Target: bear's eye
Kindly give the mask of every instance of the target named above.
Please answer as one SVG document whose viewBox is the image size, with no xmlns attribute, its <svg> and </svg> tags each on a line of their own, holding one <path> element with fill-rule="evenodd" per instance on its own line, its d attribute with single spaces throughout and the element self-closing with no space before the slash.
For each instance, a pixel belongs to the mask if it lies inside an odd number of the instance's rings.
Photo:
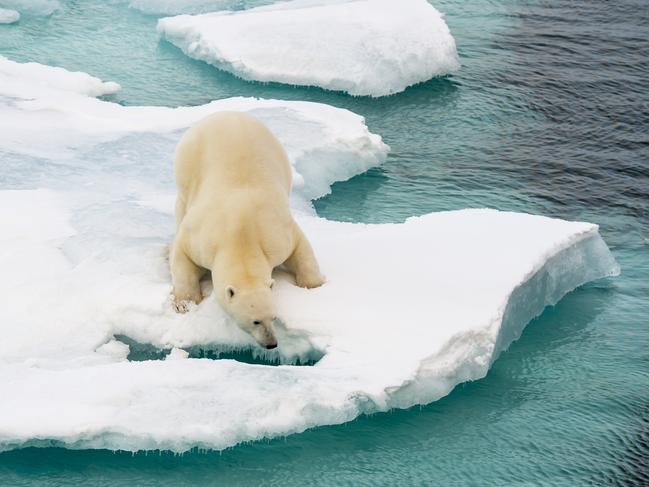
<svg viewBox="0 0 649 487">
<path fill-rule="evenodd" d="M 262 322 L 258 320 L 254 320 L 253 323 L 255 325 L 260 325 L 261 323 Z"/>
</svg>

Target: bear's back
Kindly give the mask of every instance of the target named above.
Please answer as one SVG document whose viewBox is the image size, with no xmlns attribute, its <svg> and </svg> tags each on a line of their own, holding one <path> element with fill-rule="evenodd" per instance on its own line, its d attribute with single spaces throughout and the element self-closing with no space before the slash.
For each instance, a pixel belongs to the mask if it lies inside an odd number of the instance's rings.
<svg viewBox="0 0 649 487">
<path fill-rule="evenodd" d="M 283 148 L 278 140 L 263 123 L 250 115 L 238 112 L 220 112 L 211 115 L 200 121 L 189 129 L 182 138 L 176 150 L 175 163 L 176 179 L 179 191 L 190 205 L 192 199 L 199 197 L 227 197 L 227 193 L 241 190 L 267 192 L 269 197 L 273 197 L 275 193 L 289 194 L 292 179 L 290 164 Z"/>
</svg>

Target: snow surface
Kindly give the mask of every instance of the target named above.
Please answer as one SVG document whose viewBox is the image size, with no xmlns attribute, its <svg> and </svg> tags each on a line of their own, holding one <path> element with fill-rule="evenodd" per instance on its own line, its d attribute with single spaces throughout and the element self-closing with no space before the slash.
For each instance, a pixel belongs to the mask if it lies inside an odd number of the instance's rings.
<svg viewBox="0 0 649 487">
<path fill-rule="evenodd" d="M 158 31 L 192 58 L 202 60 L 249 80 L 268 81 L 300 85 L 318 86 L 327 89 L 347 92 L 354 95 L 382 96 L 400 92 L 409 86 L 458 70 L 459 63 L 455 42 L 441 14 L 425 0 L 362 0 L 332 1 L 296 0 L 239 12 L 217 12 L 195 16 L 185 15 L 158 20 Z"/>
<path fill-rule="evenodd" d="M 457 383 L 483 377 L 498 354 L 517 338 L 527 322 L 569 291 L 590 280 L 616 273 L 618 268 L 594 225 L 491 210 L 467 210 L 430 214 L 398 224 L 369 225 L 334 222 L 315 217 L 305 198 L 326 192 L 330 184 L 381 161 L 387 148 L 365 128 L 362 118 L 344 110 L 308 103 L 230 99 L 195 108 L 125 107 L 64 90 L 24 82 L 21 94 L 14 84 L 0 83 L 0 122 L 11 118 L 18 130 L 0 130 L 0 156 L 7 171 L 0 174 L 0 294 L 6 304 L 0 308 L 0 448 L 52 445 L 132 450 L 161 448 L 182 451 L 192 447 L 224 448 L 243 441 L 294 433 L 314 426 L 348 421 L 362 413 L 431 402 L 448 393 Z M 211 297 L 183 316 L 172 312 L 166 248 L 173 235 L 171 156 L 180 128 L 221 107 L 244 109 L 263 118 L 290 149 L 292 161 L 304 184 L 293 201 L 300 224 L 310 238 L 328 282 L 314 291 L 294 287 L 289 276 L 277 272 L 275 293 L 284 326 L 279 329 L 279 350 L 263 351 L 229 321 Z M 314 366 L 266 366 L 233 361 L 189 358 L 193 345 L 219 352 L 245 349 L 285 364 L 321 358 Z M 171 350 L 165 360 L 128 361 L 131 340 Z M 56 138 L 44 138 L 47 153 L 32 147 L 44 132 L 56 128 Z"/>
<path fill-rule="evenodd" d="M 20 19 L 20 15 L 17 11 L 10 9 L 0 8 L 0 24 L 10 24 L 18 22 Z"/>
</svg>

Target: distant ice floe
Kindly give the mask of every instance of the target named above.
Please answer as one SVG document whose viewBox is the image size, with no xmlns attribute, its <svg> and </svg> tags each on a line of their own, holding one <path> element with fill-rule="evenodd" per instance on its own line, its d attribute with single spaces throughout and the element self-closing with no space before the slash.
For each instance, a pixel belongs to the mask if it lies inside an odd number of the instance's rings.
<svg viewBox="0 0 649 487">
<path fill-rule="evenodd" d="M 10 24 L 18 22 L 20 19 L 20 15 L 17 11 L 10 9 L 0 8 L 0 24 Z"/>
<path fill-rule="evenodd" d="M 0 0 L 0 7 L 4 9 L 10 9 L 29 14 L 46 16 L 50 15 L 56 11 L 62 9 L 59 0 Z"/>
<path fill-rule="evenodd" d="M 353 95 L 382 96 L 400 92 L 412 85 L 454 72 L 460 67 L 455 42 L 441 14 L 425 0 L 335 0 L 331 1 L 295 0 L 238 12 L 217 12 L 196 16 L 184 15 L 158 20 L 158 31 L 190 57 L 207 62 L 247 80 L 316 86 L 331 90 L 344 91 Z"/>
<path fill-rule="evenodd" d="M 4 304 L 0 309 L 0 448 L 60 444 L 71 448 L 152 449 L 186 450 L 195 446 L 220 449 L 245 441 L 297 433 L 314 426 L 347 422 L 360 414 L 427 403 L 448 394 L 456 384 L 483 377 L 500 352 L 519 336 L 526 323 L 569 291 L 584 283 L 619 271 L 595 225 L 485 209 L 434 213 L 396 224 L 372 225 L 333 222 L 316 217 L 307 200 L 328 192 L 331 184 L 383 161 L 387 148 L 354 113 L 320 104 L 234 98 L 198 107 L 124 107 L 61 88 L 23 81 L 22 90 L 0 78 L 0 157 L 6 171 L 0 174 L 0 292 Z M 218 109 L 242 109 L 261 117 L 287 147 L 299 181 L 293 204 L 297 218 L 313 244 L 328 283 L 311 291 L 293 286 L 290 276 L 277 272 L 275 292 L 281 318 L 279 350 L 262 351 L 230 322 L 210 296 L 186 315 L 174 314 L 169 303 L 170 282 L 165 250 L 173 235 L 173 201 L 172 152 L 183 127 Z M 232 360 L 191 359 L 187 351 L 196 345 L 219 352 L 245 349 L 286 365 L 255 365 Z M 128 340 L 171 350 L 166 360 L 130 361 Z M 297 367 L 286 364 L 321 358 L 314 366 Z"/>
</svg>

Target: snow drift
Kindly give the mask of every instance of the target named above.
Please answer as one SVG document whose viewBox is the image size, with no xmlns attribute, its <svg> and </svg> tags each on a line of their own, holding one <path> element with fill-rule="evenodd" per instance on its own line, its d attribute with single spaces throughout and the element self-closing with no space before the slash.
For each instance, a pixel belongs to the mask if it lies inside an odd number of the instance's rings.
<svg viewBox="0 0 649 487">
<path fill-rule="evenodd" d="M 192 447 L 225 448 L 239 442 L 299 432 L 310 427 L 348 421 L 363 413 L 429 402 L 444 396 L 458 383 L 483 377 L 498 355 L 544 307 L 585 282 L 616 273 L 618 268 L 594 225 L 491 210 L 466 210 L 425 215 L 400 224 L 370 225 L 333 222 L 315 217 L 307 199 L 327 192 L 330 184 L 380 162 L 387 151 L 378 136 L 369 133 L 360 116 L 318 104 L 245 99 L 224 100 L 194 108 L 123 107 L 52 85 L 1 82 L 0 87 L 0 121 L 7 126 L 0 129 L 0 155 L 8 170 L 0 175 L 0 292 L 6 305 L 0 308 L 0 385 L 0 448 L 57 445 L 131 450 L 160 448 L 182 451 Z M 328 282 L 313 291 L 296 288 L 288 275 L 277 272 L 275 290 L 279 313 L 284 323 L 279 332 L 280 349 L 256 352 L 284 366 L 255 365 L 238 361 L 188 358 L 183 351 L 197 345 L 216 351 L 258 350 L 209 297 L 187 315 L 173 313 L 169 300 L 170 285 L 165 250 L 173 234 L 171 156 L 181 128 L 208 113 L 222 108 L 247 110 L 265 120 L 287 146 L 299 181 L 293 204 L 300 224 L 312 242 Z M 129 348 L 124 338 L 174 351 L 167 360 L 128 361 Z M 312 367 L 296 367 L 291 362 L 319 359 Z M 38 139 L 44 129 L 56 131 L 56 137 Z"/>
<path fill-rule="evenodd" d="M 400 92 L 409 86 L 458 70 L 459 64 L 455 42 L 440 13 L 425 0 L 394 1 L 390 0 L 315 1 L 310 0 L 295 0 L 238 12 L 218 12 L 194 16 L 186 15 L 161 19 L 158 23 L 158 31 L 192 58 L 205 61 L 245 79 L 322 87 L 331 90 L 344 91 L 353 95 L 382 96 Z"/>
</svg>

